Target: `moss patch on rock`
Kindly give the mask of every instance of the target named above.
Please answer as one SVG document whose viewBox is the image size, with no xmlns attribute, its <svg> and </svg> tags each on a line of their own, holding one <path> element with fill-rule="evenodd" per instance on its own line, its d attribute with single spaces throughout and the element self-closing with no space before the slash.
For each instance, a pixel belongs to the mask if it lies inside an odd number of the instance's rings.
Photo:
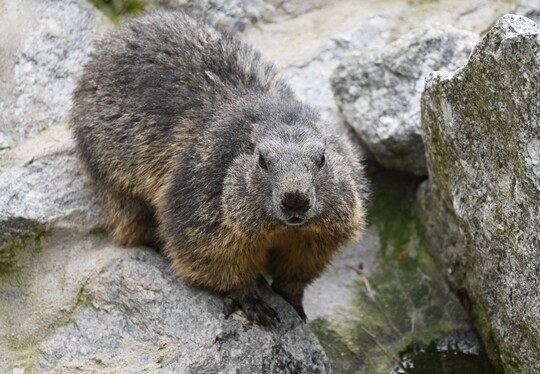
<svg viewBox="0 0 540 374">
<path fill-rule="evenodd" d="M 23 219 L 11 219 L 2 223 L 4 227 L 0 233 L 0 277 L 10 273 L 17 268 L 18 257 L 25 254 L 33 256 L 41 249 L 42 241 L 50 234 L 50 230 L 45 228 L 34 222 Z"/>
<path fill-rule="evenodd" d="M 136 0 L 89 0 L 95 6 L 114 22 L 118 23 L 122 18 L 134 16 L 141 12 L 145 10 L 146 5 L 146 1 Z"/>
</svg>

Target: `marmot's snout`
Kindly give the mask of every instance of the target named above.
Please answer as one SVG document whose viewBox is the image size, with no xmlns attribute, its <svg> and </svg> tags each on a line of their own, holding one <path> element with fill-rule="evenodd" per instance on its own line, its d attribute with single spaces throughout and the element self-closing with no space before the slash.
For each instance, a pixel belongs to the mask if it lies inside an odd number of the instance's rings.
<svg viewBox="0 0 540 374">
<path fill-rule="evenodd" d="M 286 218 L 286 223 L 289 225 L 299 225 L 305 223 L 306 219 L 306 214 L 311 207 L 311 201 L 307 194 L 297 191 L 293 193 L 287 191 L 283 197 L 281 203 L 281 209 L 283 213 Z"/>
</svg>

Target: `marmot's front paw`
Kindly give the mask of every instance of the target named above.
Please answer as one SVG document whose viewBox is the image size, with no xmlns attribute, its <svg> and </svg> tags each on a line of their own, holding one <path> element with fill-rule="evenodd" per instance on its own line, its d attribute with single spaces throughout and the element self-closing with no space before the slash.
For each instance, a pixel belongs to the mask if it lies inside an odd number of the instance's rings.
<svg viewBox="0 0 540 374">
<path fill-rule="evenodd" d="M 304 323 L 308 322 L 307 321 L 307 316 L 304 311 L 303 305 L 302 304 L 298 305 L 295 305 L 291 304 L 292 306 L 295 310 Z"/>
<path fill-rule="evenodd" d="M 265 302 L 258 296 L 251 296 L 239 300 L 229 296 L 224 299 L 224 313 L 226 318 L 229 318 L 231 314 L 240 309 L 244 312 L 248 320 L 259 323 L 264 326 L 272 325 L 276 327 L 276 323 L 281 321 L 276 311 Z"/>
<path fill-rule="evenodd" d="M 271 286 L 272 290 L 279 295 L 293 307 L 304 323 L 308 322 L 307 321 L 307 317 L 304 311 L 302 300 L 303 296 L 303 290 L 305 286 L 303 284 L 299 289 L 301 290 L 296 289 L 297 293 L 285 290 L 291 288 L 291 284 L 281 284 L 277 282 L 273 282 Z"/>
</svg>

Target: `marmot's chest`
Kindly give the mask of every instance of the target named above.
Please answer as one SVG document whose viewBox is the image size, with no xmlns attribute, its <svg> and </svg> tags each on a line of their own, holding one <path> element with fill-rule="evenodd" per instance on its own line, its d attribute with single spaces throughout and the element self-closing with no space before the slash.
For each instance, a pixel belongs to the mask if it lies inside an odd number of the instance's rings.
<svg viewBox="0 0 540 374">
<path fill-rule="evenodd" d="M 267 246 L 267 250 L 270 252 L 279 252 L 284 251 L 288 252 L 299 251 L 305 253 L 310 252 L 314 247 L 316 236 L 313 232 L 304 229 L 284 228 L 284 229 L 275 231 L 268 239 Z"/>
<path fill-rule="evenodd" d="M 318 274 L 329 261 L 331 254 L 324 246 L 324 242 L 319 234 L 313 231 L 305 229 L 284 229 L 276 232 L 271 236 L 267 244 L 266 259 L 266 270 L 275 277 L 280 278 L 287 277 L 287 274 L 297 274 L 298 279 L 309 278 L 314 274 Z"/>
</svg>

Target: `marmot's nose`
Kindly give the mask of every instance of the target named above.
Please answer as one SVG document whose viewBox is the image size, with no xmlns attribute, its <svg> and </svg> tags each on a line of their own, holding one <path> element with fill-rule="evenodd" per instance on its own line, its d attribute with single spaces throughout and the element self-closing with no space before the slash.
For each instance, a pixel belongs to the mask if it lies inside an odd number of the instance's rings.
<svg viewBox="0 0 540 374">
<path fill-rule="evenodd" d="M 302 214 L 308 211 L 310 207 L 310 199 L 304 194 L 297 192 L 293 193 L 285 193 L 282 201 L 282 205 L 284 209 L 287 214 L 294 212 L 297 212 Z"/>
</svg>

